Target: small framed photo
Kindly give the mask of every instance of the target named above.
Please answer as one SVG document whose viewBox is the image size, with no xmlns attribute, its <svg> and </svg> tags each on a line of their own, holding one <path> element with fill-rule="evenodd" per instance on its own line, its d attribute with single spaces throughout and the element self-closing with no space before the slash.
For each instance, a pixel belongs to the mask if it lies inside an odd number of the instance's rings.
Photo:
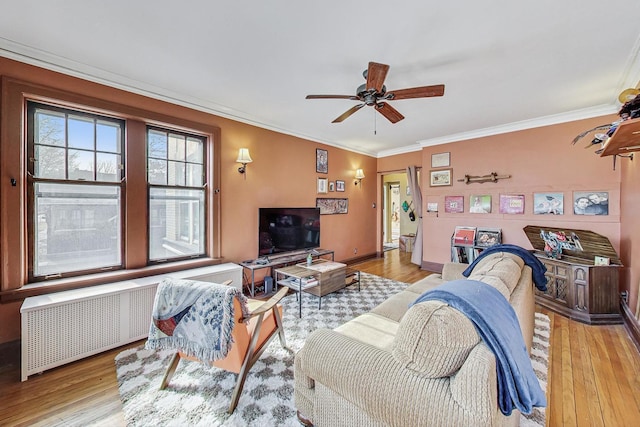
<svg viewBox="0 0 640 427">
<path fill-rule="evenodd" d="M 433 170 L 430 171 L 430 187 L 441 186 L 452 186 L 452 170 L 450 167 L 449 169 Z"/>
<path fill-rule="evenodd" d="M 328 191 L 328 179 L 326 178 L 318 178 L 317 181 L 317 193 L 327 193 Z"/>
<path fill-rule="evenodd" d="M 340 192 L 344 192 L 345 190 L 345 181 L 341 180 L 336 180 L 336 191 Z"/>
<path fill-rule="evenodd" d="M 316 149 L 316 172 L 319 173 L 328 173 L 328 151 L 323 149 Z"/>
<path fill-rule="evenodd" d="M 329 183 L 329 192 L 334 192 L 335 190 L 335 182 L 331 181 Z"/>
<path fill-rule="evenodd" d="M 431 159 L 431 167 L 433 168 L 446 167 L 450 166 L 450 155 L 449 151 L 444 153 L 432 154 Z"/>
</svg>

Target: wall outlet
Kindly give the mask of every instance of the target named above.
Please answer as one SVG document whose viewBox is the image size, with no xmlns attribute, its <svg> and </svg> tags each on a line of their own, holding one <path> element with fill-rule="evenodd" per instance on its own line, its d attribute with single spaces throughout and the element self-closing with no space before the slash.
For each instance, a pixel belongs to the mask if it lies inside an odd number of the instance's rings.
<svg viewBox="0 0 640 427">
<path fill-rule="evenodd" d="M 628 295 L 629 297 L 628 291 L 622 291 L 620 295 L 622 300 L 626 303 L 628 303 Z"/>
<path fill-rule="evenodd" d="M 357 250 L 358 252 L 357 248 L 354 248 L 354 254 L 357 254 Z"/>
</svg>

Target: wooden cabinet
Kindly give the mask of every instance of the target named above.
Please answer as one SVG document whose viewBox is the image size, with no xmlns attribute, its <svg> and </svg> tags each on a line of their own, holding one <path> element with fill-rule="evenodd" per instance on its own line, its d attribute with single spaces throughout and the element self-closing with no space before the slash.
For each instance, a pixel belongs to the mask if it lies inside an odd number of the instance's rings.
<svg viewBox="0 0 640 427">
<path fill-rule="evenodd" d="M 620 266 L 615 265 L 603 266 L 586 265 L 566 260 L 557 260 L 548 258 L 543 254 L 536 254 L 547 268 L 547 292 L 536 290 L 536 302 L 545 307 L 575 320 L 590 324 L 602 324 L 623 323 L 620 311 L 618 286 Z"/>
<path fill-rule="evenodd" d="M 617 254 L 606 237 L 590 231 L 537 226 L 527 226 L 524 230 L 536 251 L 534 253 L 546 267 L 547 290 L 543 292 L 536 289 L 536 303 L 572 319 L 589 324 L 611 324 L 622 323 L 619 288 L 619 273 L 622 266 Z M 544 253 L 544 242 L 541 236 L 543 232 L 548 235 L 549 232 L 569 236 L 566 241 L 571 242 L 563 252 L 560 259 L 551 258 Z M 610 260 L 610 265 L 594 265 L 595 256 L 605 257 Z"/>
</svg>

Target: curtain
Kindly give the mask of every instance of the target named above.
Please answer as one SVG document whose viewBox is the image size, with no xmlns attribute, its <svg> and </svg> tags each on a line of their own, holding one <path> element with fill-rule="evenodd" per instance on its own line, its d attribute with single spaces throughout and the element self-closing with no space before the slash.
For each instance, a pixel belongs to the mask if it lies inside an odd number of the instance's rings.
<svg viewBox="0 0 640 427">
<path fill-rule="evenodd" d="M 418 220 L 417 228 L 414 247 L 411 259 L 411 262 L 420 266 L 422 265 L 423 251 L 422 228 L 422 198 L 416 166 L 409 166 L 407 169 L 407 180 L 413 199 L 413 203 Z"/>
</svg>

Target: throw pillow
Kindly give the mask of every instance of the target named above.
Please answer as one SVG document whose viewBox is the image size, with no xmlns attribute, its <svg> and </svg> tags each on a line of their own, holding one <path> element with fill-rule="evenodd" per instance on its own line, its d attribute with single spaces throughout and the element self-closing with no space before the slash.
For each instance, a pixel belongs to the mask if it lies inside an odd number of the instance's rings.
<svg viewBox="0 0 640 427">
<path fill-rule="evenodd" d="M 445 303 L 438 301 L 426 301 L 412 306 L 401 320 L 394 342 L 392 354 L 403 366 L 423 376 L 430 378 L 437 378 L 449 376 L 458 371 L 473 348 L 480 342 L 480 338 L 472 322 L 464 315 Z"/>
</svg>

